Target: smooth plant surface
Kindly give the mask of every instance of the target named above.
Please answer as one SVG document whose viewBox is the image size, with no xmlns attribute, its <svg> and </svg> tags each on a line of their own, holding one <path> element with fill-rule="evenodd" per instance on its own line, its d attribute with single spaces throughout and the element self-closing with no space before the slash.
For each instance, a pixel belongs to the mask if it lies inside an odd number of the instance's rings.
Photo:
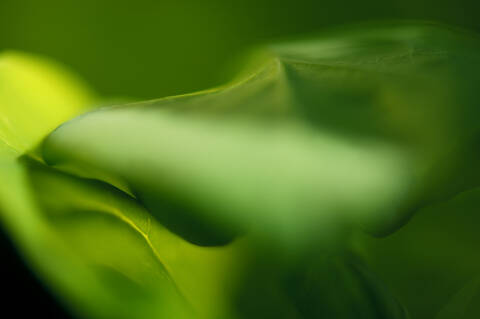
<svg viewBox="0 0 480 319">
<path fill-rule="evenodd" d="M 480 81 L 480 38 L 468 32 L 434 24 L 391 24 L 349 26 L 308 38 L 269 44 L 252 52 L 243 73 L 229 83 L 206 91 L 148 101 L 106 107 L 97 95 L 63 67 L 45 59 L 16 52 L 0 54 L 0 214 L 4 226 L 31 267 L 64 305 L 80 318 L 475 318 L 480 315 L 478 280 L 480 260 L 476 251 L 480 176 L 480 114 L 477 85 Z"/>
</svg>

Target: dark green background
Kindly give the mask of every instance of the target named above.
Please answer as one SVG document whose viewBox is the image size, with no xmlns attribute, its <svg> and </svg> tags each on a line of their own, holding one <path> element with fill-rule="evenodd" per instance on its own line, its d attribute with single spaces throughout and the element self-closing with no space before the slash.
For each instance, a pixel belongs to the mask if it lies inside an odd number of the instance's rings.
<svg viewBox="0 0 480 319">
<path fill-rule="evenodd" d="M 54 0 L 0 0 L 0 49 L 18 49 L 47 55 L 66 64 L 83 77 L 104 96 L 144 98 L 153 98 L 197 90 L 220 84 L 229 79 L 233 70 L 232 61 L 249 46 L 274 38 L 318 31 L 328 26 L 375 19 L 426 19 L 461 26 L 480 31 L 480 14 L 476 0 L 395 0 L 388 1 L 370 0 L 298 0 L 294 1 L 254 0 L 233 1 L 211 0 L 165 0 L 161 1 L 145 0 L 130 1 L 116 0 L 90 0 L 76 1 Z"/>
</svg>

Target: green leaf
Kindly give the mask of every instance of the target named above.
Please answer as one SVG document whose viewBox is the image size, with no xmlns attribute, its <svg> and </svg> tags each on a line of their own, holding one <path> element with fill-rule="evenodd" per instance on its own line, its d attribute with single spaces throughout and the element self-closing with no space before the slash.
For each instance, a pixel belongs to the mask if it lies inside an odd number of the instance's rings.
<svg viewBox="0 0 480 319">
<path fill-rule="evenodd" d="M 474 309 L 475 313 L 466 316 L 467 310 L 469 305 L 471 305 L 475 295 L 478 294 L 479 288 L 479 278 L 477 277 L 471 280 L 454 295 L 453 295 L 451 299 L 441 310 L 437 315 L 436 319 L 463 318 L 472 318 L 479 315 L 479 311 L 477 304 L 475 304 Z"/>
<path fill-rule="evenodd" d="M 105 183 L 76 177 L 60 172 L 25 157 L 22 162 L 28 171 L 28 176 L 44 216 L 63 242 L 85 262 L 92 268 L 99 281 L 109 292 L 114 301 L 123 304 L 117 309 L 101 309 L 108 312 L 110 316 L 130 318 L 148 318 L 155 316 L 193 317 L 193 305 L 197 314 L 208 318 L 218 316 L 227 310 L 228 292 L 225 287 L 233 281 L 239 252 L 238 245 L 206 251 L 187 243 L 173 235 L 152 218 L 150 214 L 132 198 L 123 192 Z M 97 301 L 93 306 L 100 308 L 106 307 Z"/>
<path fill-rule="evenodd" d="M 94 100 L 94 95 L 81 81 L 54 62 L 28 55 L 24 53 L 10 52 L 5 52 L 0 55 L 0 140 L 4 148 L 8 146 L 10 150 L 20 153 L 31 148 L 56 127 L 63 122 L 89 109 Z"/>
<path fill-rule="evenodd" d="M 381 239 L 375 239 L 364 236 L 362 240 L 357 237 L 357 244 L 363 243 L 363 255 L 370 267 L 384 282 L 391 290 L 394 295 L 408 308 L 412 318 L 476 318 L 480 313 L 478 306 L 478 278 L 480 266 L 480 257 L 478 253 L 478 242 L 480 238 L 478 230 L 479 219 L 478 208 L 480 204 L 480 188 L 460 194 L 450 201 L 435 204 L 418 212 L 407 225 L 391 236 Z"/>
<path fill-rule="evenodd" d="M 36 271 L 73 312 L 81 316 L 96 318 L 314 318 L 323 316 L 339 318 L 408 318 L 410 313 L 436 315 L 447 301 L 445 290 L 439 290 L 434 304 L 423 313 L 388 268 L 375 258 L 387 262 L 401 256 L 399 246 L 361 233 L 384 235 L 396 231 L 420 208 L 478 185 L 479 177 L 472 169 L 480 157 L 475 147 L 479 137 L 478 110 L 475 98 L 480 63 L 478 39 L 464 32 L 427 24 L 413 25 L 364 26 L 325 33 L 317 38 L 273 44 L 253 53 L 252 68 L 225 86 L 198 93 L 93 110 L 59 126 L 43 141 L 40 152 L 48 166 L 31 150 L 57 125 L 89 110 L 94 98 L 78 81 L 51 63 L 25 57 L 12 68 L 0 72 L 0 78 L 19 87 L 0 92 L 1 122 L 14 124 L 1 126 L 0 175 L 9 185 L 0 188 L 0 208 L 5 226 Z M 372 268 L 392 289 L 393 295 L 368 268 Z M 434 229 L 425 222 L 421 230 Z M 408 311 L 395 300 L 398 296 Z"/>
<path fill-rule="evenodd" d="M 457 108 L 458 99 L 467 99 L 470 92 L 456 85 L 477 74 L 464 70 L 465 64 L 479 62 L 479 42 L 465 33 L 429 25 L 365 27 L 358 31 L 338 32 L 315 39 L 272 45 L 261 54 L 256 71 L 233 83 L 220 88 L 194 94 L 102 109 L 81 116 L 57 128 L 43 144 L 43 155 L 47 163 L 83 175 L 108 181 L 133 194 L 162 224 L 191 242 L 202 245 L 225 244 L 239 233 L 247 231 L 284 245 L 296 247 L 334 232 L 338 224 L 359 223 L 374 233 L 384 234 L 396 229 L 419 207 L 434 199 L 434 195 L 459 192 L 470 185 L 452 185 L 452 176 L 459 175 L 460 151 L 469 149 L 478 125 L 469 119 L 476 110 L 470 101 Z"/>
<path fill-rule="evenodd" d="M 168 273 L 142 230 L 147 220 L 133 222 L 127 217 L 145 218 L 145 212 L 130 200 L 110 186 L 67 176 L 23 155 L 32 148 L 50 131 L 64 121 L 90 109 L 95 97 L 82 83 L 60 66 L 50 61 L 20 53 L 5 53 L 0 58 L 0 120 L 0 174 L 2 181 L 0 189 L 0 214 L 2 223 L 27 261 L 64 304 L 69 306 L 76 315 L 98 318 L 149 318 L 156 315 L 181 317 L 189 311 Z"/>
</svg>

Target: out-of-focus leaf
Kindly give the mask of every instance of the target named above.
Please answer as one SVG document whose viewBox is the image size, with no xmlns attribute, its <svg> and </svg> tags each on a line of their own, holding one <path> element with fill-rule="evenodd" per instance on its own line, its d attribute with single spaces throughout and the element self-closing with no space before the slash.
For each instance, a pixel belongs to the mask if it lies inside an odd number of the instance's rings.
<svg viewBox="0 0 480 319">
<path fill-rule="evenodd" d="M 110 315 L 121 316 L 128 318 L 149 318 L 153 316 L 195 317 L 193 306 L 198 316 L 208 318 L 228 316 L 229 286 L 235 283 L 236 270 L 241 261 L 237 260 L 241 255 L 241 244 L 206 250 L 188 243 L 172 234 L 153 219 L 149 213 L 130 196 L 106 183 L 80 178 L 63 173 L 24 157 L 22 161 L 26 168 L 37 200 L 49 223 L 63 241 L 84 261 L 91 265 L 102 284 L 111 290 L 112 298 L 123 304 L 120 314 L 118 309 L 109 309 Z M 179 303 L 180 296 L 188 299 Z M 98 302 L 95 307 L 106 307 Z M 123 307 L 129 307 L 127 311 Z"/>
<path fill-rule="evenodd" d="M 23 95 L 6 97 L 35 115 L 38 111 L 48 118 L 40 124 L 27 122 L 18 108 L 5 108 L 6 120 L 19 122 L 12 128 L 1 128 L 4 140 L 0 155 L 5 167 L 0 173 L 13 187 L 0 189 L 0 201 L 5 223 L 29 259 L 62 299 L 81 315 L 96 318 L 179 318 L 196 316 L 211 318 L 315 318 L 321 316 L 340 318 L 408 318 L 408 313 L 436 315 L 447 301 L 448 288 L 434 291 L 436 304 L 421 308 L 377 258 L 388 261 L 388 255 L 381 248 L 386 242 L 366 236 L 358 240 L 355 228 L 382 235 L 396 231 L 418 208 L 477 185 L 479 176 L 470 170 L 480 157 L 474 148 L 478 135 L 475 81 L 480 73 L 479 41 L 467 33 L 431 25 L 384 25 L 332 32 L 314 39 L 270 45 L 255 56 L 253 70 L 231 84 L 204 92 L 134 104 L 105 108 L 86 113 L 58 127 L 42 144 L 42 156 L 50 166 L 24 155 L 53 127 L 88 108 L 89 101 L 72 95 L 71 107 L 66 96 L 51 100 L 64 101 L 44 109 L 34 98 L 22 104 Z M 394 291 L 393 297 L 367 267 L 371 267 Z M 365 264 L 354 251 L 364 249 Z M 393 243 L 391 254 L 402 251 Z M 46 251 L 53 257 L 42 258 Z"/>
<path fill-rule="evenodd" d="M 344 214 L 365 214 L 371 211 L 392 209 L 390 205 L 404 189 L 407 169 L 402 167 L 401 153 L 380 143 L 361 147 L 325 134 L 315 132 L 296 123 L 259 123 L 255 120 L 233 120 L 217 121 L 206 118 L 185 118 L 167 113 L 161 108 L 141 106 L 101 110 L 91 113 L 60 128 L 47 141 L 44 150 L 48 163 L 63 162 L 62 156 L 78 156 L 82 166 L 115 175 L 112 180 L 121 176 L 130 191 L 165 225 L 195 243 L 207 245 L 224 243 L 230 239 L 230 229 L 241 230 L 255 227 L 258 233 L 289 244 L 309 239 L 309 234 L 330 231 L 325 223 L 330 219 L 348 218 Z M 68 149 L 67 153 L 61 152 L 63 146 Z M 386 195 L 372 197 L 372 193 Z M 332 210 L 339 214 L 333 217 Z"/>
<path fill-rule="evenodd" d="M 478 127 L 469 117 L 479 113 L 468 99 L 470 91 L 458 86 L 468 75 L 466 66 L 480 61 L 479 40 L 466 33 L 430 25 L 366 27 L 359 30 L 337 32 L 320 38 L 269 46 L 255 73 L 224 87 L 194 94 L 104 109 L 86 114 L 63 125 L 50 135 L 43 146 L 43 155 L 48 163 L 85 175 L 110 181 L 135 195 L 162 224 L 196 244 L 211 245 L 226 243 L 239 232 L 248 231 L 288 244 L 310 241 L 331 231 L 340 223 L 360 223 L 374 233 L 388 233 L 403 223 L 414 210 L 430 201 L 440 193 L 457 192 L 469 186 L 452 184 L 452 176 L 459 175 L 460 151 L 469 147 Z"/>
<path fill-rule="evenodd" d="M 479 276 L 471 280 L 455 294 L 451 298 L 449 302 L 445 305 L 437 315 L 436 319 L 464 318 L 473 318 L 479 315 L 478 305 L 475 304 L 474 308 L 477 313 L 466 316 L 467 310 L 472 303 L 474 297 L 479 291 Z"/>
<path fill-rule="evenodd" d="M 478 208 L 480 204 L 480 188 L 461 194 L 450 201 L 439 203 L 418 212 L 407 225 L 394 234 L 386 238 L 378 239 L 363 237 L 364 247 L 364 256 L 371 268 L 391 290 L 394 295 L 408 308 L 412 318 L 477 318 L 480 314 L 478 307 L 478 280 L 480 265 L 480 256 L 477 243 L 480 239 L 478 229 L 480 218 Z"/>
<path fill-rule="evenodd" d="M 252 261 L 244 276 L 235 298 L 235 305 L 241 318 L 338 318 L 379 318 L 402 319 L 409 318 L 406 310 L 358 257 L 347 251 L 338 251 L 333 253 L 316 246 L 308 253 L 299 258 L 288 258 L 284 255 L 260 250 Z"/>
<path fill-rule="evenodd" d="M 157 315 L 181 318 L 190 311 L 167 271 L 156 255 L 156 251 L 143 231 L 149 219 L 130 221 L 129 216 L 140 218 L 144 211 L 110 186 L 69 177 L 23 155 L 31 149 L 52 129 L 72 117 L 90 109 L 95 100 L 93 94 L 78 80 L 60 66 L 50 61 L 20 53 L 5 53 L 0 56 L 0 174 L 2 182 L 0 189 L 0 214 L 2 223 L 27 261 L 64 304 L 70 307 L 74 313 L 82 317 L 103 318 L 150 318 Z"/>
<path fill-rule="evenodd" d="M 94 100 L 93 93 L 77 78 L 55 63 L 22 53 L 12 52 L 0 53 L 0 141 L 14 151 L 21 153 L 32 147 L 59 124 L 89 109 Z"/>
</svg>

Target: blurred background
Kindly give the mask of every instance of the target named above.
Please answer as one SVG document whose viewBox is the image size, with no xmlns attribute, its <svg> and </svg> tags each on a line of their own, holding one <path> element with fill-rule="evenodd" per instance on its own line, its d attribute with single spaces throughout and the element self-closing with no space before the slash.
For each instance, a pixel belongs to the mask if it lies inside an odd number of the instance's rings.
<svg viewBox="0 0 480 319">
<path fill-rule="evenodd" d="M 415 19 L 436 21 L 480 31 L 480 8 L 477 0 L 315 0 L 246 0 L 238 1 L 216 0 L 84 0 L 80 1 L 58 0 L 0 0 L 0 50 L 13 49 L 46 55 L 67 65 L 83 77 L 103 96 L 148 99 L 194 91 L 225 83 L 235 71 L 235 60 L 246 48 L 272 39 L 315 32 L 327 27 L 361 21 L 383 19 Z"/>
<path fill-rule="evenodd" d="M 434 21 L 480 31 L 480 5 L 478 0 L 314 0 L 247 0 L 237 1 L 215 0 L 138 0 L 134 1 L 114 0 L 85 0 L 79 1 L 57 0 L 0 0 L 0 52 L 7 50 L 19 50 L 44 55 L 61 62 L 81 76 L 102 96 L 117 98 L 149 99 L 199 90 L 222 84 L 230 79 L 236 71 L 236 59 L 250 47 L 278 38 L 314 33 L 331 26 L 374 20 L 408 19 Z M 3 311 L 14 310 L 18 318 L 26 316 L 32 307 L 19 308 L 13 305 L 19 300 L 37 301 L 36 311 L 51 318 L 61 318 L 68 317 L 31 274 L 5 236 L 0 234 L 0 256 L 3 277 L 14 284 L 3 285 L 10 293 L 1 302 Z"/>
</svg>

